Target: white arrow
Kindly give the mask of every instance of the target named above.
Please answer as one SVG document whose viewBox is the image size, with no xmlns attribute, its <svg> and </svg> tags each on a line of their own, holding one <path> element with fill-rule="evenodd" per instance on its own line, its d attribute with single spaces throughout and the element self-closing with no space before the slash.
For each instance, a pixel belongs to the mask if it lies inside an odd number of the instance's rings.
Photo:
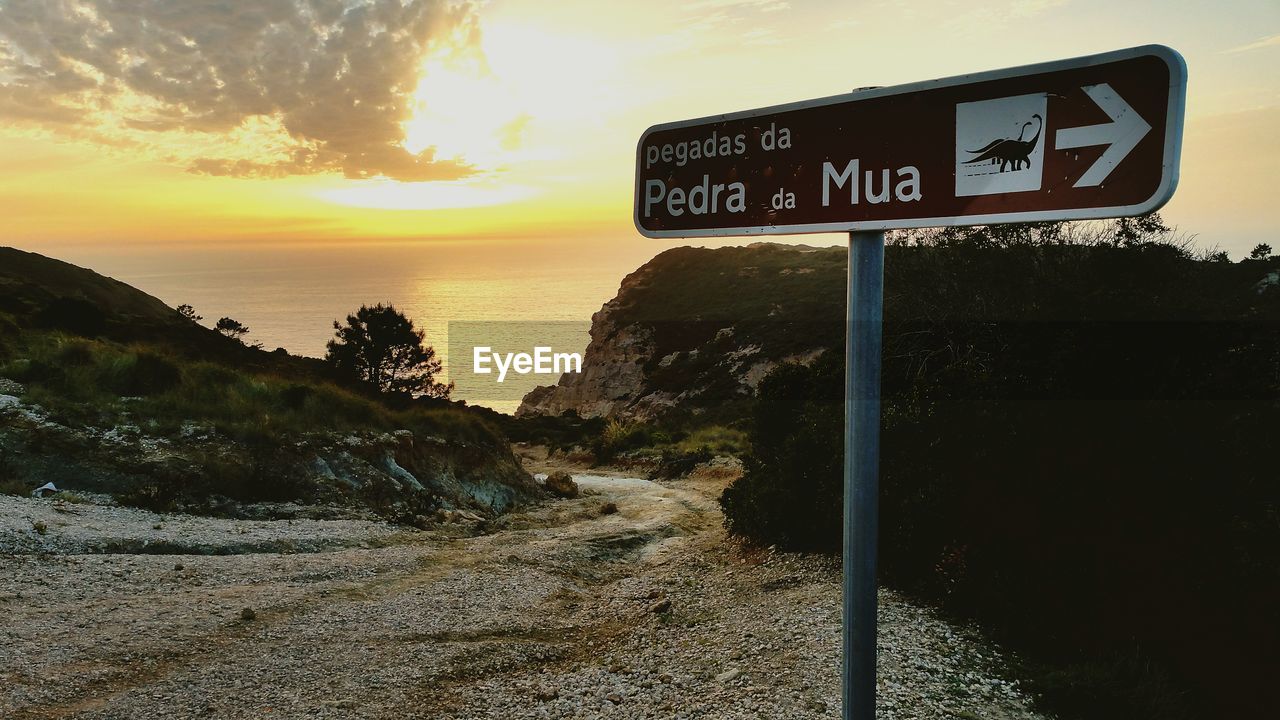
<svg viewBox="0 0 1280 720">
<path fill-rule="evenodd" d="M 1073 186 L 1079 188 L 1100 185 L 1112 171 L 1134 148 L 1151 129 L 1150 125 L 1106 83 L 1081 88 L 1111 119 L 1111 123 L 1062 129 L 1056 132 L 1055 149 L 1064 149 L 1109 145 L 1102 155 L 1079 179 Z"/>
</svg>

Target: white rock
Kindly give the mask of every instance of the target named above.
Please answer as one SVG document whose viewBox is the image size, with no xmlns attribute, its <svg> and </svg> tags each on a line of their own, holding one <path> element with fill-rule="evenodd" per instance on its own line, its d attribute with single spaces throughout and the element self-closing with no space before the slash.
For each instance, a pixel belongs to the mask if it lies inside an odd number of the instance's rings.
<svg viewBox="0 0 1280 720">
<path fill-rule="evenodd" d="M 740 669 L 734 668 L 716 675 L 715 678 L 718 682 L 725 683 L 729 682 L 737 678 L 741 675 Z"/>
</svg>

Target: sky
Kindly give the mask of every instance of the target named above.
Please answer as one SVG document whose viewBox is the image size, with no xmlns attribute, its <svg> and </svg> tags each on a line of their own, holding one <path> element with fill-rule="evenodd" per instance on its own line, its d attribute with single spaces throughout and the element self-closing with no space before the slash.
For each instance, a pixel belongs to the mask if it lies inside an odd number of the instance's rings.
<svg viewBox="0 0 1280 720">
<path fill-rule="evenodd" d="M 678 241 L 643 240 L 631 225 L 635 143 L 646 127 L 658 123 L 836 94 L 867 85 L 891 85 L 1156 43 L 1173 46 L 1187 58 L 1189 81 L 1181 185 L 1163 215 L 1180 229 L 1239 258 L 1260 241 L 1279 246 L 1271 211 L 1280 176 L 1280 4 L 1274 0 L 897 0 L 893 1 L 717 0 L 686 1 L 511 0 L 465 3 L 436 0 L 0 0 L 0 242 L 56 255 L 87 246 L 100 253 L 151 247 L 188 248 L 420 243 L 466 251 L 592 257 L 630 267 Z"/>
</svg>

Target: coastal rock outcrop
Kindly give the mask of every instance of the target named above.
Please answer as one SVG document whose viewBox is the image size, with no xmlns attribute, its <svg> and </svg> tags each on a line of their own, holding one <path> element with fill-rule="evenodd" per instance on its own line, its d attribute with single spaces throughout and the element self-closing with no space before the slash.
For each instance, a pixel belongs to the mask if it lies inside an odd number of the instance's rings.
<svg viewBox="0 0 1280 720">
<path fill-rule="evenodd" d="M 368 513 L 404 522 L 439 509 L 467 512 L 490 518 L 545 495 L 509 449 L 407 431 L 307 432 L 277 444 L 253 445 L 224 437 L 211 428 L 189 423 L 178 435 L 151 434 L 133 425 L 103 428 L 66 425 L 36 405 L 27 404 L 15 396 L 0 395 L 0 472 L 10 484 L 54 482 L 61 490 L 110 494 L 123 504 L 163 509 L 242 516 L 264 514 L 343 515 Z"/>
<path fill-rule="evenodd" d="M 558 470 L 549 474 L 544 481 L 544 486 L 548 491 L 557 496 L 563 498 L 573 498 L 579 496 L 579 486 L 566 471 Z"/>
<path fill-rule="evenodd" d="M 556 385 L 539 387 L 525 396 L 516 416 L 560 415 L 571 412 L 585 418 L 649 419 L 675 411 L 699 414 L 727 409 L 750 399 L 762 378 L 782 361 L 808 362 L 840 343 L 845 259 L 843 249 L 757 243 L 749 246 L 712 249 L 683 247 L 661 253 L 624 279 L 616 296 L 595 313 L 581 373 L 563 374 Z"/>
</svg>

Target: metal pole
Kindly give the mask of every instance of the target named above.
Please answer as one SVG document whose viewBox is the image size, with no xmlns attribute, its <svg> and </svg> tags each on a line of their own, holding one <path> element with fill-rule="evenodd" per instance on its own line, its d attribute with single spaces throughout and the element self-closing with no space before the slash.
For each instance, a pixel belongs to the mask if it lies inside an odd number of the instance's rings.
<svg viewBox="0 0 1280 720">
<path fill-rule="evenodd" d="M 878 493 L 884 232 L 851 232 L 849 242 L 848 289 L 847 307 L 844 468 L 843 603 L 843 649 L 842 690 L 843 720 L 874 720 L 876 682 Z"/>
</svg>

